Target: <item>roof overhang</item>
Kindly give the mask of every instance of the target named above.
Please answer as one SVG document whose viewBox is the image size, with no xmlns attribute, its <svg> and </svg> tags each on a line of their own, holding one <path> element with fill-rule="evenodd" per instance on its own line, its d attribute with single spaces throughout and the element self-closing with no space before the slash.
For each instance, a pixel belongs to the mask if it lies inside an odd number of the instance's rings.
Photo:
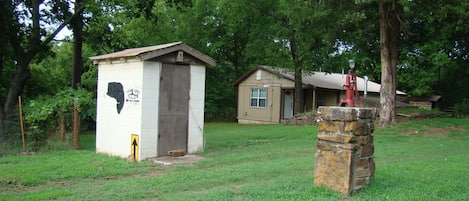
<svg viewBox="0 0 469 201">
<path fill-rule="evenodd" d="M 342 84 L 345 84 L 346 75 L 337 73 L 315 72 L 303 72 L 302 80 L 303 84 L 303 88 L 310 88 L 315 87 L 327 89 L 343 90 Z M 290 80 L 294 82 L 294 70 L 285 68 L 275 67 L 269 66 L 259 65 L 254 69 L 253 69 L 238 79 L 233 83 L 233 86 L 236 87 L 244 80 L 253 73 L 260 69 L 279 76 L 285 79 Z M 379 93 L 381 85 L 372 81 L 368 81 L 367 86 L 368 92 Z M 365 85 L 365 81 L 362 77 L 357 77 L 357 85 L 358 91 L 364 91 Z M 404 95 L 407 93 L 400 91 L 396 90 L 396 95 Z"/>
<path fill-rule="evenodd" d="M 96 56 L 90 57 L 91 61 L 92 59 L 95 64 L 105 61 L 120 60 L 125 60 L 131 58 L 137 58 L 142 61 L 150 60 L 167 55 L 172 53 L 181 51 L 185 54 L 188 54 L 195 58 L 199 60 L 208 66 L 216 66 L 216 61 L 212 58 L 185 44 L 181 42 L 175 42 L 173 43 L 164 44 L 160 45 L 152 46 L 137 48 L 126 49 L 118 52 Z"/>
</svg>

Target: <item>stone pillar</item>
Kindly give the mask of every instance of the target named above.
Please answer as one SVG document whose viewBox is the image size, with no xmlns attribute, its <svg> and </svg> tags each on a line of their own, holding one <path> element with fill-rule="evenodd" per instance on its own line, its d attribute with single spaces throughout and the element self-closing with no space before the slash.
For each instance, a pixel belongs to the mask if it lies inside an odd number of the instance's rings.
<svg viewBox="0 0 469 201">
<path fill-rule="evenodd" d="M 373 158 L 374 151 L 373 138 L 374 121 L 376 114 L 376 108 L 336 107 L 318 107 L 318 114 L 319 121 L 318 128 L 318 136 L 317 149 L 315 155 L 314 185 L 322 185 L 330 188 L 343 194 L 349 194 L 360 189 L 365 185 L 371 182 L 374 176 L 375 164 Z"/>
</svg>

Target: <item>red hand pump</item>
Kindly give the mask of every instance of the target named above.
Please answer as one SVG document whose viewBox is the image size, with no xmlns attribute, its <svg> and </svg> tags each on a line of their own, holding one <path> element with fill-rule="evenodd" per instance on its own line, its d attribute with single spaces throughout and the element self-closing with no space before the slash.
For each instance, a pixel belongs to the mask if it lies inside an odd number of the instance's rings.
<svg viewBox="0 0 469 201">
<path fill-rule="evenodd" d="M 346 83 L 342 85 L 342 88 L 346 90 L 346 96 L 345 100 L 343 99 L 340 101 L 339 106 L 344 107 L 342 106 L 355 107 L 354 98 L 355 93 L 359 102 L 361 99 L 359 92 L 358 94 L 357 85 L 357 81 L 355 71 L 354 73 L 355 61 L 352 59 L 349 60 L 350 70 L 349 68 L 348 73 L 346 76 Z"/>
</svg>

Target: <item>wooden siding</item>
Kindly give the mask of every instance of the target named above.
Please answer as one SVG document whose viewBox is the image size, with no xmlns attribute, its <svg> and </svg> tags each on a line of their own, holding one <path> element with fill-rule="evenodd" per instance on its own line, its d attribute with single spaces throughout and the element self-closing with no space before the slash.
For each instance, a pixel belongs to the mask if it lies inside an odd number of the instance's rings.
<svg viewBox="0 0 469 201">
<path fill-rule="evenodd" d="M 262 72 L 260 79 L 257 79 L 257 71 L 252 73 L 242 80 L 238 85 L 238 106 L 237 115 L 238 123 L 254 124 L 255 123 L 261 124 L 272 123 L 281 123 L 283 113 L 284 92 L 288 89 L 294 89 L 294 84 L 293 80 L 287 79 L 269 72 L 262 69 L 257 70 Z M 304 89 L 304 94 L 305 112 L 309 112 L 315 110 L 318 105 L 323 106 L 337 106 L 341 99 L 345 97 L 345 91 L 343 90 L 321 88 L 315 87 L 317 88 L 308 88 Z M 267 93 L 266 108 L 254 108 L 250 106 L 250 99 L 251 89 L 267 89 Z M 369 93 L 368 97 L 379 97 L 379 93 Z M 365 101 L 362 103 L 355 103 L 359 106 L 362 105 L 366 105 Z"/>
<path fill-rule="evenodd" d="M 282 94 L 282 88 L 294 88 L 294 82 L 280 77 L 263 70 L 259 70 L 261 71 L 261 80 L 256 80 L 257 72 L 253 73 L 242 82 L 238 87 L 238 109 L 237 113 L 239 122 L 262 123 L 277 123 L 280 121 L 280 117 Z M 251 89 L 256 89 L 254 88 L 267 89 L 267 93 L 266 108 L 254 108 L 250 106 L 250 99 Z"/>
</svg>

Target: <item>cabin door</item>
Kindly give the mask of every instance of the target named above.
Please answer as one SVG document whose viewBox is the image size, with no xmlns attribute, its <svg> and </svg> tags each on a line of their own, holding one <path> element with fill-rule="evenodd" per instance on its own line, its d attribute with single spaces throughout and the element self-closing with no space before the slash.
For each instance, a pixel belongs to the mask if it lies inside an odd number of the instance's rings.
<svg viewBox="0 0 469 201">
<path fill-rule="evenodd" d="M 163 156 L 168 155 L 168 151 L 173 150 L 183 150 L 187 153 L 188 131 L 189 92 L 190 88 L 190 67 L 187 65 L 163 64 L 162 67 L 160 80 L 159 111 L 158 133 L 157 154 L 159 156 Z"/>
<path fill-rule="evenodd" d="M 283 113 L 283 119 L 289 119 L 293 117 L 293 112 L 294 90 L 285 90 L 284 92 L 284 96 Z"/>
</svg>

